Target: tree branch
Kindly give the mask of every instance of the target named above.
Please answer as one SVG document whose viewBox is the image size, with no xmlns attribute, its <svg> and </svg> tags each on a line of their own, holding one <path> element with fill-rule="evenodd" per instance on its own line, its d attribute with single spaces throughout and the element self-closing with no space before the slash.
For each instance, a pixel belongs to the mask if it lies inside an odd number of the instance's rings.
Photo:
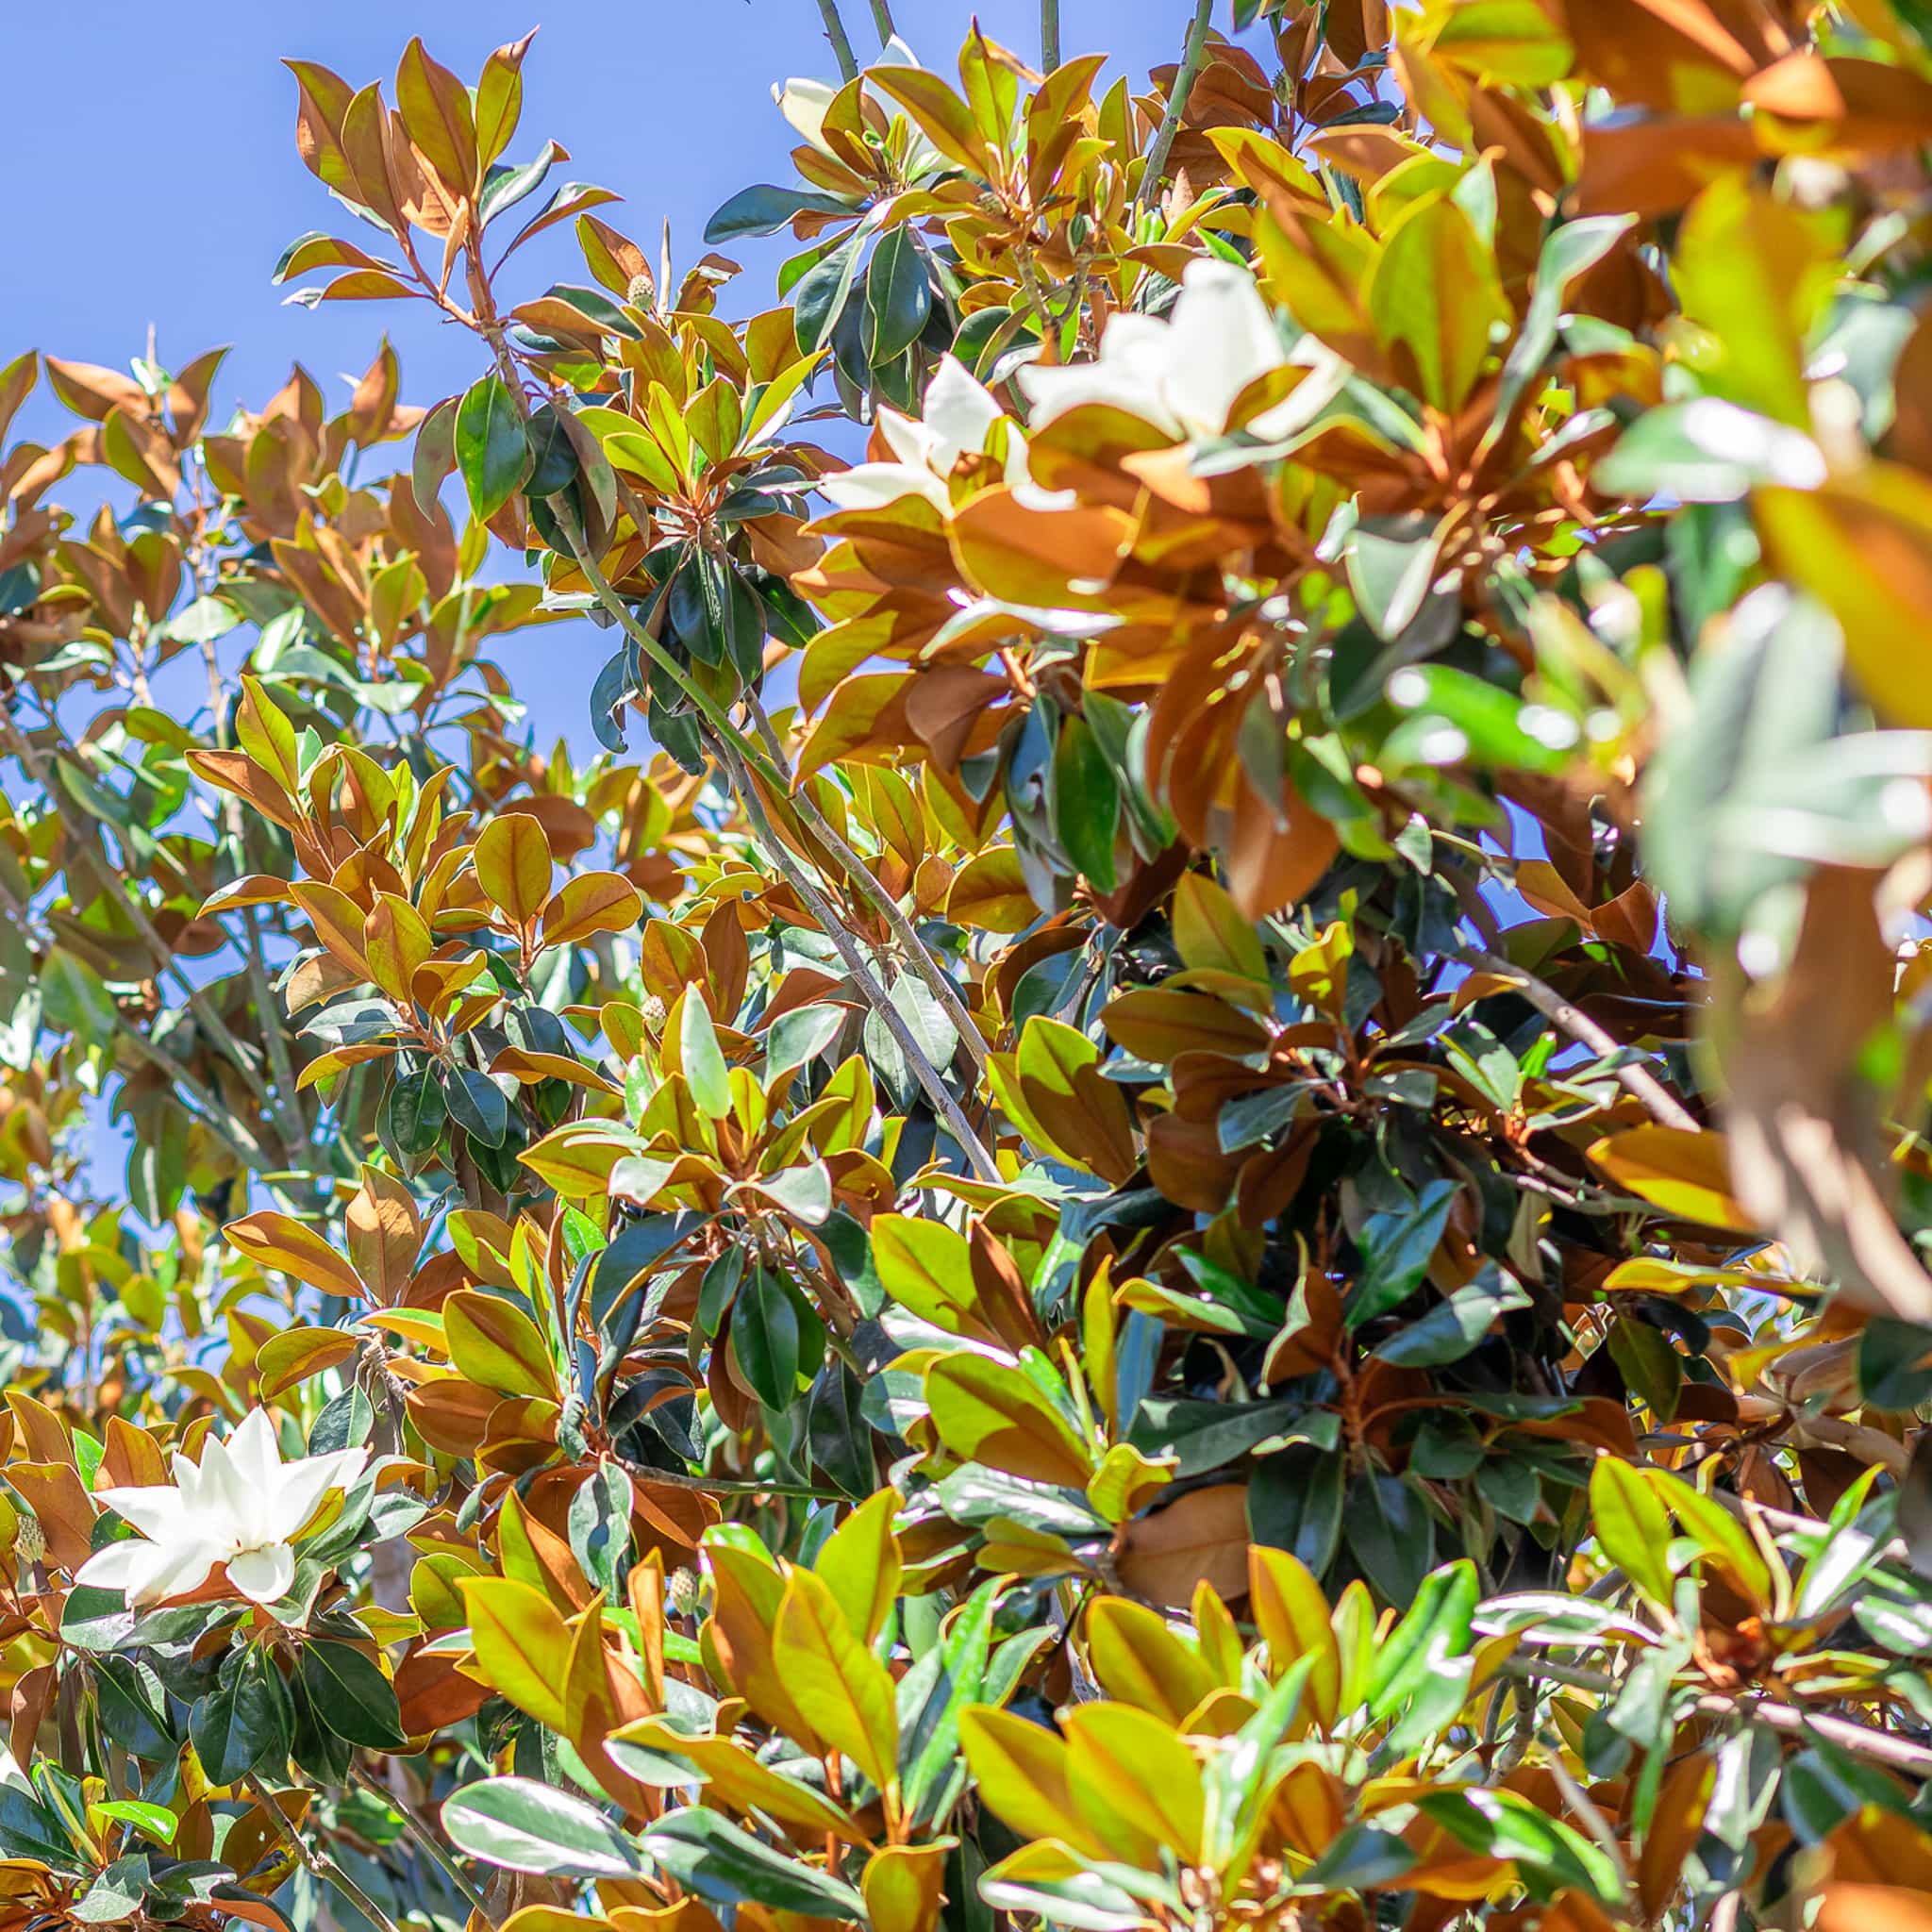
<svg viewBox="0 0 1932 1932">
<path fill-rule="evenodd" d="M 653 662 L 664 666 L 697 707 L 713 741 L 713 755 L 744 805 L 761 844 L 840 951 L 859 988 L 907 1056 L 908 1062 L 983 1179 L 997 1180 L 997 1167 L 906 1024 L 905 1018 L 866 966 L 843 924 L 817 887 L 808 882 L 778 838 L 748 776 L 754 768 L 778 796 L 792 796 L 781 749 L 776 761 L 741 733 L 722 706 L 693 682 L 613 589 L 591 555 L 575 508 L 560 497 L 551 498 L 560 528 L 595 597 Z M 958 996 L 893 903 L 887 919 L 911 941 L 908 952 L 922 978 L 936 992 L 972 1053 L 975 1041 L 983 1063 L 985 1044 Z M 856 878 L 862 876 L 884 912 L 890 897 L 836 833 L 831 834 L 835 851 L 841 847 Z M 746 693 L 762 731 L 776 749 L 769 719 Z M 814 831 L 831 829 L 810 801 Z M 966 1020 L 961 1028 L 954 1008 Z"/>
<path fill-rule="evenodd" d="M 400 1815 L 411 1836 L 443 1873 L 465 1902 L 488 1923 L 494 1919 L 491 1907 L 451 1854 L 442 1847 L 438 1831 L 400 1792 L 376 1781 L 358 1764 L 351 1769 L 352 1781 Z"/>
<path fill-rule="evenodd" d="M 857 77 L 858 71 L 850 43 L 838 11 L 836 0 L 817 0 L 825 34 L 839 65 L 841 79 L 848 83 Z"/>
<path fill-rule="evenodd" d="M 1210 20 L 1212 0 L 1199 0 L 1186 39 L 1181 58 L 1160 124 L 1149 151 L 1136 197 L 1138 207 L 1146 207 L 1156 194 L 1188 98 L 1204 62 L 1206 39 Z"/>
<path fill-rule="evenodd" d="M 378 1932 L 401 1932 L 395 1922 L 340 1867 L 325 1849 L 310 1846 L 264 1790 L 253 1773 L 242 1778 L 242 1785 L 264 1810 L 273 1828 L 317 1879 L 333 1884 L 364 1914 Z"/>
<path fill-rule="evenodd" d="M 1738 1696 L 1714 1691 L 1697 1695 L 1694 1707 L 1699 1713 L 1718 1717 L 1734 1716 L 1790 1735 L 1816 1735 L 1843 1750 L 1923 1778 L 1932 1775 L 1932 1748 L 1850 1720 L 1772 1700 L 1755 1693 Z M 1604 1673 L 1540 1658 L 1508 1658 L 1500 1666 L 1505 1673 L 1525 1681 L 1537 1678 L 1612 1696 L 1623 1688 L 1617 1679 Z"/>
<path fill-rule="evenodd" d="M 805 790 L 788 788 L 788 802 L 815 837 L 825 846 L 855 887 L 877 909 L 904 949 L 914 970 L 942 1006 L 978 1069 L 984 1070 L 989 1057 L 988 1045 L 951 977 L 941 967 L 897 903 L 838 831 Z M 787 769 L 786 756 L 758 697 L 747 688 L 744 699 L 746 708 L 766 745 L 768 756 L 782 771 Z"/>
<path fill-rule="evenodd" d="M 996 1182 L 1000 1178 L 996 1163 L 967 1120 L 961 1107 L 911 1033 L 905 1017 L 879 983 L 832 908 L 776 837 L 755 786 L 728 745 L 713 738 L 712 750 L 744 805 L 760 843 L 834 945 L 865 999 L 879 1015 L 931 1103 L 960 1145 L 980 1179 Z"/>
<path fill-rule="evenodd" d="M 1497 954 L 1474 950 L 1461 956 L 1472 968 L 1512 981 L 1526 1000 L 1557 1026 L 1601 1056 L 1613 1057 L 1623 1048 L 1608 1033 L 1537 976 Z M 1642 1103 L 1659 1124 L 1686 1132 L 1702 1132 L 1702 1126 L 1678 1099 L 1642 1067 L 1627 1063 L 1615 1069 L 1615 1079 Z"/>
</svg>

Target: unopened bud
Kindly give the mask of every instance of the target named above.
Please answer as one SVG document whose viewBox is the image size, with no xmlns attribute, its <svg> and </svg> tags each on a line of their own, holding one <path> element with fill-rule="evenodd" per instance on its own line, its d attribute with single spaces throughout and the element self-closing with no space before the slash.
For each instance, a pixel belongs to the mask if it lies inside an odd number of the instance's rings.
<svg viewBox="0 0 1932 1932">
<path fill-rule="evenodd" d="M 14 1549 L 16 1564 L 21 1568 L 29 1567 L 43 1560 L 47 1550 L 45 1535 L 36 1517 L 23 1512 L 18 1519 Z"/>
</svg>

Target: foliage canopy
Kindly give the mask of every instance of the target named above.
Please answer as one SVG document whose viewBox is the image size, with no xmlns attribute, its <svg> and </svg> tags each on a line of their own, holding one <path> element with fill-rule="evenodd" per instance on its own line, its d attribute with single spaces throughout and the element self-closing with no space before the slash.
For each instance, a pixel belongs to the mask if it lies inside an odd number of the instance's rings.
<svg viewBox="0 0 1932 1932">
<path fill-rule="evenodd" d="M 359 226 L 292 242 L 276 272 L 303 302 L 368 302 L 474 334 L 475 384 L 413 408 L 387 337 L 341 408 L 307 373 L 215 426 L 219 353 L 127 374 L 27 353 L 0 372 L 0 435 L 42 379 L 78 426 L 0 451 L 0 1202 L 16 1288 L 0 1435 L 0 1654 L 13 1760 L 0 1785 L 0 1925 L 658 1932 L 1192 1927 L 1926 1926 L 1932 1918 L 1932 855 L 1931 10 L 1920 0 L 1235 0 L 1140 92 L 1047 33 L 1043 72 L 974 30 L 948 72 L 891 39 L 861 74 L 825 0 L 841 80 L 784 86 L 797 178 L 735 194 L 681 270 L 520 136 L 524 40 L 464 82 L 412 40 L 388 93 L 295 60 L 300 158 Z M 593 754 L 535 747 L 506 666 L 523 653 L 580 691 Z M 740 316 L 728 245 L 789 230 L 774 307 Z M 538 291 L 523 246 L 568 224 L 581 276 Z M 88 1129 L 107 1110 L 129 1134 L 125 1188 L 104 1199 Z M 206 702 L 177 718 L 150 681 L 199 657 Z"/>
</svg>

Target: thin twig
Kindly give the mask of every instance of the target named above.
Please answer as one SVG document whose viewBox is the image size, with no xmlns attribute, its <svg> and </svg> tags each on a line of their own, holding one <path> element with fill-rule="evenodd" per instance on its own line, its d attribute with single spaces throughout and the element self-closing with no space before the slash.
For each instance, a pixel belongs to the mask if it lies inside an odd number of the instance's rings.
<svg viewBox="0 0 1932 1932">
<path fill-rule="evenodd" d="M 393 1810 L 404 1820 L 406 1827 L 470 1906 L 489 1923 L 494 1916 L 488 1901 L 440 1841 L 438 1830 L 401 1793 L 376 1781 L 359 1765 L 352 1767 L 352 1780 Z"/>
<path fill-rule="evenodd" d="M 1137 194 L 1137 205 L 1145 208 L 1157 192 L 1186 103 L 1203 64 L 1213 0 L 1199 0 L 1187 36 L 1182 56 L 1156 137 L 1148 154 Z"/>
<path fill-rule="evenodd" d="M 891 41 L 896 32 L 888 0 L 871 0 L 872 11 L 882 49 Z"/>
<path fill-rule="evenodd" d="M 789 803 L 811 832 L 823 842 L 855 887 L 882 915 L 920 978 L 939 1001 L 977 1067 L 983 1071 L 989 1058 L 988 1045 L 952 979 L 941 967 L 897 903 L 803 788 L 791 791 Z M 784 771 L 786 758 L 766 712 L 755 692 L 745 690 L 744 705 L 766 746 L 768 756 Z"/>
<path fill-rule="evenodd" d="M 401 1932 L 400 1926 L 347 1874 L 324 1848 L 310 1847 L 263 1789 L 254 1774 L 248 1774 L 241 1782 L 264 1810 L 272 1826 L 317 1879 L 326 1881 L 341 1890 L 380 1932 Z"/>
<path fill-rule="evenodd" d="M 1734 1716 L 1789 1734 L 1817 1736 L 1855 1755 L 1924 1777 L 1932 1774 L 1932 1748 L 1849 1720 L 1750 1694 L 1736 1696 L 1715 1691 L 1698 1694 L 1694 1708 L 1701 1714 L 1721 1717 Z M 1522 1680 L 1540 1678 L 1605 1695 L 1614 1694 L 1623 1688 L 1618 1680 L 1603 1673 L 1541 1658 L 1512 1658 L 1503 1661 L 1502 1671 Z"/>
<path fill-rule="evenodd" d="M 1824 1539 L 1837 1534 L 1828 1523 L 1744 1499 L 1722 1489 L 1714 1487 L 1706 1492 L 1710 1499 L 1742 1521 L 1748 1522 L 1753 1512 L 1770 1530 Z M 1905 1562 L 1907 1557 L 1907 1546 L 1903 1538 L 1895 1538 L 1879 1546 L 1876 1555 L 1881 1561 Z"/>
<path fill-rule="evenodd" d="M 549 499 L 558 525 L 596 600 L 611 614 L 647 659 L 670 676 L 717 735 L 751 768 L 758 771 L 780 793 L 789 791 L 789 774 L 773 765 L 766 753 L 742 733 L 718 700 L 697 684 L 617 593 L 591 551 L 575 506 L 559 494 Z"/>
<path fill-rule="evenodd" d="M 645 1485 L 665 1486 L 715 1495 L 776 1496 L 800 1499 L 840 1502 L 849 1500 L 842 1491 L 823 1487 L 758 1478 L 724 1478 L 669 1471 L 621 1457 L 612 1457 L 635 1480 Z"/>
<path fill-rule="evenodd" d="M 308 1145 L 311 1134 L 297 1097 L 296 1074 L 284 1033 L 284 1017 L 275 998 L 255 907 L 241 908 L 248 981 L 274 1074 L 278 1106 L 292 1109 L 292 1123 L 288 1113 L 277 1111 L 277 1122 L 285 1141 L 296 1131 L 300 1145 Z M 219 665 L 212 640 L 202 645 L 212 727 L 218 748 L 228 749 Z M 239 794 L 224 794 L 224 813 L 238 861 L 246 868 L 245 822 Z M 293 1144 L 288 1149 L 292 1159 L 296 1150 Z"/>
<path fill-rule="evenodd" d="M 996 1163 L 966 1118 L 962 1108 L 909 1029 L 906 1018 L 878 981 L 830 905 L 778 840 L 751 778 L 737 761 L 734 750 L 720 739 L 710 738 L 712 751 L 745 807 L 760 843 L 839 953 L 860 991 L 884 1023 L 922 1088 L 966 1154 L 979 1179 L 995 1182 L 1000 1178 Z"/>
<path fill-rule="evenodd" d="M 1497 954 L 1472 951 L 1461 956 L 1472 968 L 1512 981 L 1526 1001 L 1569 1036 L 1604 1057 L 1614 1057 L 1623 1048 L 1608 1033 L 1539 977 Z M 1658 1124 L 1693 1134 L 1702 1131 L 1700 1124 L 1678 1099 L 1642 1067 L 1626 1063 L 1615 1069 L 1615 1079 L 1642 1103 Z"/>
<path fill-rule="evenodd" d="M 873 975 L 828 902 L 794 863 L 774 829 L 748 775 L 754 768 L 778 796 L 789 792 L 789 774 L 781 754 L 763 751 L 741 733 L 717 701 L 695 685 L 613 589 L 591 554 L 574 508 L 558 496 L 552 499 L 561 530 L 594 595 L 653 662 L 665 664 L 698 708 L 720 766 L 744 804 L 761 844 L 840 951 L 860 990 L 906 1054 L 909 1067 L 958 1138 L 983 1179 L 997 1180 L 997 1167 L 911 1033 L 904 1017 Z M 976 1041 L 983 1059 L 984 1044 L 954 989 L 933 986 L 945 979 L 894 904 L 887 916 L 905 936 L 915 969 L 953 1017 L 956 1008 L 967 1024 L 952 1020 L 972 1051 Z M 831 834 L 857 878 L 863 876 L 883 911 L 890 897 L 836 833 Z M 747 693 L 748 702 L 774 750 L 777 744 L 768 718 Z M 831 830 L 813 804 L 814 829 Z"/>
<path fill-rule="evenodd" d="M 838 62 L 842 81 L 849 82 L 858 77 L 858 71 L 850 43 L 838 11 L 836 0 L 818 0 L 818 6 L 824 27 L 825 36 L 830 43 Z"/>
<path fill-rule="evenodd" d="M 1061 64 L 1058 0 L 1041 0 L 1041 61 L 1043 73 L 1050 74 Z"/>
</svg>

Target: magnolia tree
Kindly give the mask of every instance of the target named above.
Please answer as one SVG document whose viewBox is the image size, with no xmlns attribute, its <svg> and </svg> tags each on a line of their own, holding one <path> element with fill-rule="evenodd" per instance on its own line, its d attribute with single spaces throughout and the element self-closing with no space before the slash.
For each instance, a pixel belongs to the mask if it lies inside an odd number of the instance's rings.
<svg viewBox="0 0 1932 1932">
<path fill-rule="evenodd" d="M 0 372 L 0 427 L 42 381 L 75 425 L 0 454 L 0 1203 L 14 1295 L 0 1455 L 0 1677 L 11 1700 L 0 1814 L 0 1925 L 721 1932 L 1531 1927 L 1923 1929 L 1932 1918 L 1932 13 L 1922 0 L 1248 0 L 1174 22 L 1177 59 L 1140 89 L 1091 57 L 968 41 L 946 69 L 891 38 L 864 69 L 823 0 L 840 79 L 784 85 L 797 178 L 734 195 L 706 242 L 791 231 L 774 307 L 741 297 L 723 252 L 675 268 L 519 130 L 524 41 L 465 82 L 411 41 L 389 92 L 295 60 L 300 158 L 358 225 L 291 243 L 280 279 L 475 340 L 472 386 L 408 405 L 388 340 L 340 407 L 303 369 L 259 408 L 211 411 L 219 356 L 127 374 L 27 354 Z M 505 666 L 541 657 L 586 723 L 571 746 L 537 749 Z M 524 244 L 568 228 L 583 269 L 540 289 Z"/>
</svg>

